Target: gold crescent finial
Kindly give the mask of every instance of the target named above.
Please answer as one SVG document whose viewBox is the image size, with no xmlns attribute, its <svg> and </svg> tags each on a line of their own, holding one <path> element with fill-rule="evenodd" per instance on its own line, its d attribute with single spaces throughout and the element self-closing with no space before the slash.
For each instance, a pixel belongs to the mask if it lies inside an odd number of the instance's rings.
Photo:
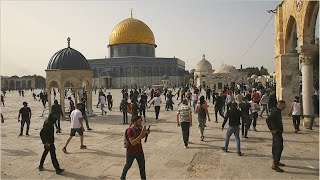
<svg viewBox="0 0 320 180">
<path fill-rule="evenodd" d="M 133 18 L 133 9 L 131 7 L 131 18 Z"/>
<path fill-rule="evenodd" d="M 67 39 L 68 44 L 68 48 L 70 48 L 70 40 L 71 40 L 69 36 Z"/>
</svg>

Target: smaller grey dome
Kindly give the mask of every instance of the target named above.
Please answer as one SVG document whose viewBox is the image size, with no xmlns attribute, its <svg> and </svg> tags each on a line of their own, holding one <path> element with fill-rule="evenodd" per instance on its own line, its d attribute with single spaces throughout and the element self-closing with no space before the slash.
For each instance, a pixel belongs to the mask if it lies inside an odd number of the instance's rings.
<svg viewBox="0 0 320 180">
<path fill-rule="evenodd" d="M 60 50 L 53 55 L 50 60 L 47 67 L 48 70 L 52 69 L 67 70 L 90 70 L 90 67 L 88 62 L 86 58 L 78 51 L 70 47 L 70 38 L 68 38 L 68 47 Z"/>
<path fill-rule="evenodd" d="M 222 65 L 222 66 L 214 71 L 214 74 L 231 74 L 235 75 L 239 72 L 238 71 L 235 67 L 228 65 Z"/>
<path fill-rule="evenodd" d="M 204 71 L 211 72 L 212 70 L 212 66 L 210 62 L 205 59 L 205 55 L 204 54 L 202 60 L 201 60 L 197 63 L 196 70 L 197 71 Z"/>
</svg>

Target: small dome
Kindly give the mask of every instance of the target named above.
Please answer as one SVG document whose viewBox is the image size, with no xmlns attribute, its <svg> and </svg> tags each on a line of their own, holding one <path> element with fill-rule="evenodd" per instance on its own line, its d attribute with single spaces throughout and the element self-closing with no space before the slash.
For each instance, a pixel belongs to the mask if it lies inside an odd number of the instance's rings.
<svg viewBox="0 0 320 180">
<path fill-rule="evenodd" d="M 109 38 L 109 45 L 124 44 L 130 44 L 134 43 L 141 44 L 147 44 L 156 46 L 155 41 L 155 39 L 153 33 L 149 27 L 143 22 L 137 19 L 131 17 L 131 18 L 126 19 L 121 22 L 114 27 L 116 28 L 113 29 Z"/>
<path fill-rule="evenodd" d="M 253 79 L 256 79 L 258 76 L 254 74 L 250 77 Z"/>
<path fill-rule="evenodd" d="M 238 71 L 235 67 L 228 65 L 222 65 L 222 66 L 214 71 L 215 74 L 234 74 L 234 75 L 238 73 Z"/>
<path fill-rule="evenodd" d="M 69 70 L 90 70 L 90 67 L 88 62 L 86 58 L 78 51 L 70 47 L 70 38 L 68 38 L 68 47 L 60 50 L 53 55 L 50 60 L 47 67 L 48 71 L 50 69 Z"/>
<path fill-rule="evenodd" d="M 210 62 L 205 59 L 205 55 L 203 53 L 203 57 L 202 60 L 201 60 L 198 62 L 196 67 L 196 71 L 212 71 L 212 66 Z"/>
</svg>

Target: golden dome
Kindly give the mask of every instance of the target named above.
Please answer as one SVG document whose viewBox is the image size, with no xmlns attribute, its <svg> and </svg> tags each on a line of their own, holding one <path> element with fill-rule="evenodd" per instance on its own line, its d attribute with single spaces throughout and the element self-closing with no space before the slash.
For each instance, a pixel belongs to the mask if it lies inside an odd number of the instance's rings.
<svg viewBox="0 0 320 180">
<path fill-rule="evenodd" d="M 156 47 L 155 40 L 153 33 L 149 27 L 143 22 L 137 19 L 133 18 L 128 18 L 117 24 L 115 28 L 113 29 L 109 38 L 109 45 L 135 43 L 144 44 L 155 45 Z"/>
</svg>

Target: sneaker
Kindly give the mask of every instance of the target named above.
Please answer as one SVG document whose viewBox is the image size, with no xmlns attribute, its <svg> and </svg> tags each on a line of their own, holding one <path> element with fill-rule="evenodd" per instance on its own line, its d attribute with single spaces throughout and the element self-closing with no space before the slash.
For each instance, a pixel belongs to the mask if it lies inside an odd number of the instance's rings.
<svg viewBox="0 0 320 180">
<path fill-rule="evenodd" d="M 222 150 L 227 153 L 228 152 L 225 147 L 222 147 Z"/>
<path fill-rule="evenodd" d="M 188 146 L 184 146 L 184 149 L 188 149 L 189 147 Z"/>
<path fill-rule="evenodd" d="M 242 138 L 245 140 L 248 138 L 246 137 Z"/>
<path fill-rule="evenodd" d="M 88 131 L 93 130 L 91 128 L 87 128 Z"/>
<path fill-rule="evenodd" d="M 63 147 L 62 151 L 65 153 L 67 153 L 66 148 L 67 147 Z"/>
<path fill-rule="evenodd" d="M 242 156 L 242 153 L 240 152 L 236 153 L 239 155 L 237 156 Z"/>
<path fill-rule="evenodd" d="M 204 139 L 204 136 L 201 136 L 201 141 L 205 140 Z"/>
<path fill-rule="evenodd" d="M 285 164 L 279 162 L 278 165 L 279 166 L 285 166 Z"/>
<path fill-rule="evenodd" d="M 60 174 L 59 175 L 63 172 L 64 172 L 64 169 L 58 169 L 57 171 L 56 169 L 56 174 Z"/>
<path fill-rule="evenodd" d="M 29 136 L 29 134 L 26 134 L 26 136 Z"/>
<path fill-rule="evenodd" d="M 23 136 L 23 134 L 19 134 L 19 136 Z"/>
<path fill-rule="evenodd" d="M 298 130 L 296 130 L 293 132 L 298 133 Z"/>
<path fill-rule="evenodd" d="M 87 146 L 83 145 L 79 147 L 81 148 L 79 149 L 87 149 Z"/>
<path fill-rule="evenodd" d="M 38 167 L 39 171 L 43 171 L 44 170 L 43 166 L 40 166 Z"/>
</svg>

